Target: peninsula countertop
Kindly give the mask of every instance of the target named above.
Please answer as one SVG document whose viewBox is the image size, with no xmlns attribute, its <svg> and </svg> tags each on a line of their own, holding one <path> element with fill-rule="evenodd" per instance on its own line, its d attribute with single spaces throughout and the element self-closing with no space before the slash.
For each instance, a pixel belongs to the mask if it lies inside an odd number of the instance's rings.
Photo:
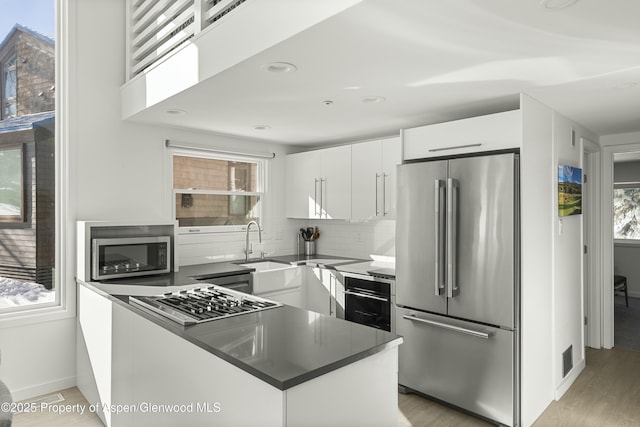
<svg viewBox="0 0 640 427">
<path fill-rule="evenodd" d="M 88 283 L 78 281 L 80 286 L 84 286 L 205 350 L 281 390 L 285 390 L 305 382 L 402 343 L 403 338 L 391 333 L 294 307 L 284 306 L 189 326 L 184 326 L 129 303 L 128 295 L 111 295 Z"/>
</svg>

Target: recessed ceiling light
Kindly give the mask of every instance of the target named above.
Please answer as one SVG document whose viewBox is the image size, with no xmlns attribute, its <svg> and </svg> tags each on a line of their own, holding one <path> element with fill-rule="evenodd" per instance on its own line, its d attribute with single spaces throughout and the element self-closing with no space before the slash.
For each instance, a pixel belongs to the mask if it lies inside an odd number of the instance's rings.
<svg viewBox="0 0 640 427">
<path fill-rule="evenodd" d="M 359 86 L 347 86 L 342 89 L 344 90 L 358 90 L 362 88 Z"/>
<path fill-rule="evenodd" d="M 264 64 L 261 66 L 264 70 L 275 73 L 284 73 L 294 72 L 298 69 L 294 64 L 283 62 L 274 62 L 272 63 Z"/>
<path fill-rule="evenodd" d="M 260 131 L 265 131 L 271 129 L 271 126 L 267 125 L 254 125 L 254 129 Z"/>
<path fill-rule="evenodd" d="M 384 97 L 380 96 L 367 96 L 361 98 L 361 102 L 366 103 L 380 103 L 385 101 L 386 100 Z"/>
<path fill-rule="evenodd" d="M 333 104 L 333 101 L 331 100 L 327 100 L 323 101 L 323 104 L 327 106 L 328 106 Z"/>
<path fill-rule="evenodd" d="M 574 5 L 580 0 L 541 0 L 540 5 L 547 9 L 552 10 L 559 10 L 567 8 Z"/>
<path fill-rule="evenodd" d="M 167 113 L 165 114 L 174 115 L 185 115 L 186 113 L 186 111 L 178 109 L 169 109 L 165 111 Z"/>
</svg>

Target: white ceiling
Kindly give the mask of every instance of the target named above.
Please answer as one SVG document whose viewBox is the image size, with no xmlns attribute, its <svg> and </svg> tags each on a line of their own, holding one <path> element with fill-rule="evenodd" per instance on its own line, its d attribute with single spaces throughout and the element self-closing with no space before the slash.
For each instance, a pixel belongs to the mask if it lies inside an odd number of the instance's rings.
<svg viewBox="0 0 640 427">
<path fill-rule="evenodd" d="M 548 10 L 535 0 L 364 0 L 355 6 L 213 77 L 138 114 L 135 121 L 182 127 L 294 145 L 326 145 L 395 134 L 399 129 L 517 108 L 519 92 L 525 92 L 600 135 L 640 131 L 640 0 L 581 0 L 571 7 L 561 10 Z M 260 66 L 275 61 L 294 63 L 298 69 L 295 73 L 269 73 Z M 362 103 L 361 98 L 382 95 L 386 102 Z M 166 109 L 179 109 L 188 112 L 180 116 L 166 114 Z M 254 125 L 268 125 L 270 129 L 258 131 Z"/>
</svg>

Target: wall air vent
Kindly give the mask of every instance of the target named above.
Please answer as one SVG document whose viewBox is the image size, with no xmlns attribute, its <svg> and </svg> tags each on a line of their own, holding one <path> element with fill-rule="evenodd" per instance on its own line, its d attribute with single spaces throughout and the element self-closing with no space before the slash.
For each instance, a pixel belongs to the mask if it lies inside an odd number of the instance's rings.
<svg viewBox="0 0 640 427">
<path fill-rule="evenodd" d="M 573 367 L 572 346 L 569 346 L 567 350 L 564 351 L 562 355 L 563 369 L 563 378 L 571 371 Z"/>
</svg>

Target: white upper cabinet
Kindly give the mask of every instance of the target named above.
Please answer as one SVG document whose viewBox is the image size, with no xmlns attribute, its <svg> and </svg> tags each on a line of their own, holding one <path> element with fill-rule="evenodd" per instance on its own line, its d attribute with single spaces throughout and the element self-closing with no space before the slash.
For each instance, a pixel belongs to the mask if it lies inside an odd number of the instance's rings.
<svg viewBox="0 0 640 427">
<path fill-rule="evenodd" d="M 286 160 L 287 174 L 287 217 L 294 218 L 345 219 L 351 218 L 351 147 L 349 145 L 288 155 Z"/>
<path fill-rule="evenodd" d="M 505 112 L 408 129 L 403 131 L 404 160 L 408 160 L 489 151 L 518 148 L 521 146 L 522 134 L 522 117 L 521 110 L 514 110 Z"/>
<path fill-rule="evenodd" d="M 321 150 L 321 160 L 322 174 L 320 178 L 321 210 L 321 218 L 328 219 L 351 219 L 351 146 L 340 146 L 327 149 Z"/>
<path fill-rule="evenodd" d="M 321 174 L 320 163 L 320 156 L 317 151 L 290 154 L 286 158 L 286 170 L 287 174 L 286 187 L 287 192 L 286 197 L 286 208 L 287 216 L 291 218 L 319 218 L 319 199 L 316 203 L 318 185 L 317 180 Z"/>
<path fill-rule="evenodd" d="M 352 144 L 352 197 L 351 201 L 352 219 L 390 219 L 395 217 L 396 181 L 396 166 L 401 163 L 401 145 L 400 136 L 388 139 Z"/>
</svg>

